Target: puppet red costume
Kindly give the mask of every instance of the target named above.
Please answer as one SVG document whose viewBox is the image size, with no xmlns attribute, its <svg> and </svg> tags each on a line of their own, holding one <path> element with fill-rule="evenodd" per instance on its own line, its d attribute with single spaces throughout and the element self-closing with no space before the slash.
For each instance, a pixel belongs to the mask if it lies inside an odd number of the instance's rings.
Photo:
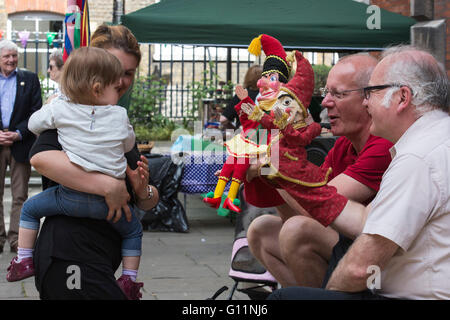
<svg viewBox="0 0 450 320">
<path fill-rule="evenodd" d="M 273 137 L 268 147 L 268 161 L 264 166 L 270 168 L 267 178 L 285 190 L 313 217 L 327 227 L 343 209 L 347 202 L 347 198 L 337 193 L 336 188 L 327 184 L 331 169 L 320 168 L 307 160 L 307 153 L 305 148 L 321 131 L 320 125 L 311 120 L 305 121 L 308 116 L 307 108 L 311 100 L 314 86 L 314 75 L 311 65 L 299 52 L 295 52 L 297 63 L 297 68 L 294 78 L 286 85 L 282 85 L 275 104 L 272 109 L 271 114 L 266 114 L 257 106 L 248 105 L 242 106 L 242 110 L 248 114 L 250 119 L 259 122 L 267 129 L 280 129 L 279 134 Z"/>
<path fill-rule="evenodd" d="M 221 202 L 221 198 L 227 182 L 231 179 L 231 183 L 227 198 L 222 207 L 240 213 L 239 202 L 236 198 L 240 183 L 245 182 L 244 190 L 246 201 L 257 207 L 268 207 L 280 205 L 284 202 L 275 189 L 265 185 L 261 188 L 261 182 L 257 178 L 248 183 L 244 178 L 251 161 L 266 153 L 267 145 L 270 140 L 270 133 L 263 129 L 261 124 L 248 118 L 247 114 L 241 111 L 241 105 L 245 103 L 256 104 L 248 96 L 235 106 L 241 124 L 243 128 L 242 132 L 225 143 L 229 155 L 221 171 L 215 191 L 207 194 L 203 201 L 215 208 L 219 208 Z M 253 40 L 248 49 L 251 54 L 259 55 L 262 47 L 266 55 L 262 73 L 263 77 L 258 82 L 261 96 L 257 99 L 262 110 L 268 113 L 276 98 L 281 86 L 280 82 L 287 83 L 289 77 L 290 69 L 286 53 L 278 40 L 270 36 L 263 34 Z"/>
</svg>

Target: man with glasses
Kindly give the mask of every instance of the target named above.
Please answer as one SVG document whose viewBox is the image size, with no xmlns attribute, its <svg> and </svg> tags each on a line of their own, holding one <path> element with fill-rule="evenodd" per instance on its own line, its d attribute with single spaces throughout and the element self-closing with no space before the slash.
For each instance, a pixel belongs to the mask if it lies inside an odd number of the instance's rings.
<svg viewBox="0 0 450 320">
<path fill-rule="evenodd" d="M 365 53 L 343 57 L 329 72 L 326 88 L 322 90 L 324 97 L 322 104 L 328 111 L 332 134 L 340 137 L 328 154 L 322 167 L 333 169 L 329 184 L 335 186 L 339 193 L 352 200 L 366 204 L 372 200 L 379 188 L 381 178 L 390 161 L 389 148 L 393 145 L 386 140 L 373 136 L 369 132 L 371 119 L 363 103 L 363 87 L 367 86 L 371 73 L 378 61 Z M 248 234 L 251 251 L 279 282 L 284 287 L 299 285 L 319 287 L 326 281 L 327 268 L 333 268 L 353 241 L 340 235 L 336 231 L 311 218 L 285 191 L 278 189 L 278 191 L 297 214 L 292 216 L 282 216 L 264 215 L 254 220 L 250 226 Z M 248 173 L 250 179 L 253 172 Z"/>
<path fill-rule="evenodd" d="M 384 175 L 377 196 L 368 208 L 351 200 L 331 224 L 335 228 L 359 235 L 333 272 L 325 290 L 299 287 L 279 290 L 273 297 L 280 299 L 290 298 L 299 299 L 309 298 L 324 299 L 354 299 L 382 297 L 406 299 L 450 299 L 450 261 L 449 257 L 450 237 L 450 119 L 449 112 L 450 102 L 449 83 L 446 71 L 431 54 L 411 46 L 401 46 L 388 49 L 372 74 L 369 85 L 363 89 L 365 98 L 364 103 L 372 119 L 370 132 L 385 138 L 395 144 L 391 149 L 392 161 Z"/>
</svg>

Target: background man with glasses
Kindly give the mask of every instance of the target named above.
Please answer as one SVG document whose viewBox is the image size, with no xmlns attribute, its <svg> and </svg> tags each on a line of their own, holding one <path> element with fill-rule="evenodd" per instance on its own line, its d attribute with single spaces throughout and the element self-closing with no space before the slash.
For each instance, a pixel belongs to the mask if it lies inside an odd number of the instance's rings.
<svg viewBox="0 0 450 320">
<path fill-rule="evenodd" d="M 449 83 L 446 71 L 431 54 L 410 46 L 401 46 L 388 49 L 372 74 L 368 87 L 364 88 L 364 103 L 372 119 L 370 132 L 385 138 L 395 144 L 391 149 L 392 161 L 383 177 L 379 192 L 371 205 L 366 207 L 350 200 L 344 209 L 335 219 L 332 226 L 347 233 L 359 235 L 333 272 L 325 290 L 299 287 L 277 291 L 272 298 L 317 299 L 354 299 L 382 297 L 408 299 L 450 299 L 450 261 L 449 257 L 450 237 L 450 118 L 449 114 L 450 102 Z M 366 290 L 373 284 L 371 280 L 373 267 L 379 270 L 376 296 Z"/>
<path fill-rule="evenodd" d="M 323 89 L 324 99 L 321 103 L 328 111 L 332 133 L 336 136 L 341 136 L 336 142 L 334 147 L 328 154 L 322 167 L 329 167 L 333 169 L 329 184 L 336 187 L 339 193 L 356 202 L 367 204 L 372 200 L 379 188 L 382 176 L 390 161 L 389 148 L 393 145 L 384 139 L 372 136 L 369 131 L 371 119 L 363 103 L 363 88 L 368 85 L 371 73 L 378 61 L 365 53 L 343 57 L 330 71 L 327 81 L 327 87 Z M 320 287 L 328 277 L 327 269 L 334 267 L 350 245 L 352 240 L 339 235 L 334 229 L 324 226 L 309 216 L 285 191 L 278 189 L 278 191 L 297 214 L 293 216 L 282 216 L 264 215 L 255 219 L 251 224 L 248 231 L 249 244 L 252 252 L 278 281 L 284 287 L 299 285 L 314 287 Z"/>
</svg>

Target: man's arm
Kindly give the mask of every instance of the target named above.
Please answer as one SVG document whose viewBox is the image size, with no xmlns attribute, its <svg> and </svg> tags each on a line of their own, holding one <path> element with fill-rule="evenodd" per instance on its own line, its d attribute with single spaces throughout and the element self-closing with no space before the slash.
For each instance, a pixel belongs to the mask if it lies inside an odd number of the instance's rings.
<svg viewBox="0 0 450 320">
<path fill-rule="evenodd" d="M 30 100 L 25 102 L 28 106 L 29 113 L 27 117 L 16 125 L 16 127 L 20 132 L 22 139 L 25 139 L 34 134 L 28 130 L 28 122 L 29 118 L 35 111 L 39 110 L 42 106 L 41 88 L 38 76 L 36 74 L 32 74 L 29 76 L 29 80 L 32 84 L 31 92 L 30 96 Z"/>
<path fill-rule="evenodd" d="M 367 215 L 368 210 L 370 210 L 370 206 L 366 207 L 359 203 L 367 200 L 375 194 L 374 190 L 352 178 L 344 174 L 340 174 L 328 183 L 328 185 L 336 187 L 338 193 L 348 198 L 349 201 L 343 211 L 335 220 L 331 225 L 332 228 L 345 235 L 350 238 L 356 238 L 362 231 Z M 310 216 L 285 190 L 280 190 L 279 192 L 288 205 L 299 214 L 310 217 Z M 259 175 L 259 168 L 261 164 L 257 164 L 251 165 L 247 171 L 246 179 L 250 181 Z"/>
<path fill-rule="evenodd" d="M 350 200 L 349 200 L 341 213 L 340 213 L 330 225 L 333 229 L 347 237 L 353 239 L 357 238 L 362 232 L 364 227 L 367 216 L 370 210 L 370 205 L 367 207 L 357 202 Z"/>
<path fill-rule="evenodd" d="M 328 185 L 336 187 L 338 193 L 349 199 L 341 214 L 329 225 L 338 232 L 354 240 L 362 232 L 368 213 L 370 209 L 370 205 L 366 207 L 360 203 L 366 201 L 375 195 L 376 191 L 358 181 L 342 173 L 329 182 Z"/>
<path fill-rule="evenodd" d="M 346 254 L 341 260 L 336 268 L 327 284 L 326 289 L 349 292 L 358 292 L 368 289 L 367 279 L 372 273 L 368 266 L 374 266 L 379 267 L 382 271 L 399 247 L 396 243 L 388 239 L 378 235 L 366 234 L 361 234 L 355 241 Z"/>
<path fill-rule="evenodd" d="M 351 200 L 355 201 L 359 203 L 363 203 L 374 196 L 377 192 L 366 185 L 347 175 L 345 173 L 341 173 L 330 181 L 327 185 L 336 187 L 338 193 L 342 195 Z"/>
</svg>

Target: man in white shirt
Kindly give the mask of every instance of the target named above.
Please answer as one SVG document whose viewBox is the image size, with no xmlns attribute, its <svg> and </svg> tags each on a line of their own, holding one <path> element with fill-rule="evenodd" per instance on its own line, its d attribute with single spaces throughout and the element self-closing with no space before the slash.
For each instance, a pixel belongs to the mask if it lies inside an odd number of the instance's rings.
<svg viewBox="0 0 450 320">
<path fill-rule="evenodd" d="M 444 68 L 427 52 L 408 46 L 401 46 L 387 50 L 371 76 L 370 85 L 364 89 L 365 103 L 372 118 L 371 133 L 389 140 L 395 144 L 391 150 L 392 162 L 383 177 L 378 194 L 368 208 L 351 201 L 330 226 L 348 234 L 360 234 L 334 271 L 324 290 L 298 287 L 278 290 L 271 297 L 275 299 L 301 299 L 305 298 L 326 299 L 356 299 L 383 297 L 409 299 L 450 299 L 450 195 L 450 120 L 449 111 L 450 99 L 448 78 Z M 368 293 L 369 287 L 375 295 Z"/>
</svg>

